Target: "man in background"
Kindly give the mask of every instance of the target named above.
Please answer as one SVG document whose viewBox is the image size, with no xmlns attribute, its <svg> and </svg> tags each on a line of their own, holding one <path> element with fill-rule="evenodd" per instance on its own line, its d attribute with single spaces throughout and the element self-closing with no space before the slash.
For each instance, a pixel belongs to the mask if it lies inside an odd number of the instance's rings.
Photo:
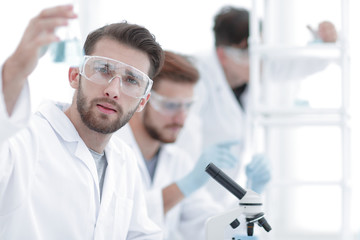
<svg viewBox="0 0 360 240">
<path fill-rule="evenodd" d="M 221 212 L 219 206 L 214 203 L 210 195 L 201 188 L 208 181 L 209 176 L 205 171 L 206 166 L 211 162 L 222 168 L 232 168 L 237 160 L 230 152 L 230 148 L 238 143 L 233 141 L 220 143 L 208 148 L 196 159 L 189 155 L 185 151 L 174 144 L 186 120 L 191 107 L 196 100 L 194 96 L 194 89 L 199 77 L 198 72 L 188 57 L 169 51 L 165 51 L 165 61 L 161 72 L 154 78 L 154 82 L 149 103 L 142 112 L 135 113 L 127 126 L 117 132 L 118 136 L 130 144 L 137 154 L 137 158 L 144 183 L 147 189 L 147 203 L 151 218 L 164 228 L 165 234 L 165 239 L 205 239 L 205 223 L 207 218 Z M 192 138 L 187 140 L 191 142 Z"/>
</svg>

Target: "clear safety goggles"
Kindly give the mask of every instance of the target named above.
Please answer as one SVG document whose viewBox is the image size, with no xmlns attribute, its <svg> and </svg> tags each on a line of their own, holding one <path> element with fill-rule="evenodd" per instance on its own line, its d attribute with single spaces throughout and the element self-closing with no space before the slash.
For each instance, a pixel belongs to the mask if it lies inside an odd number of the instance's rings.
<svg viewBox="0 0 360 240">
<path fill-rule="evenodd" d="M 165 115 L 174 115 L 179 112 L 181 111 L 185 111 L 185 112 L 189 111 L 195 100 L 194 98 L 184 99 L 176 99 L 168 98 L 158 94 L 154 91 L 151 92 L 151 98 L 150 96 L 149 102 L 154 109 L 159 112 Z"/>
<path fill-rule="evenodd" d="M 113 79 L 118 78 L 120 79 L 120 88 L 123 93 L 129 96 L 136 98 L 141 98 L 146 96 L 150 92 L 153 82 L 146 74 L 135 68 L 131 66 L 116 60 L 109 58 L 97 56 L 88 56 L 86 55 L 82 64 L 80 68 L 80 74 L 88 80 L 100 85 L 105 85 L 110 84 Z"/>
<path fill-rule="evenodd" d="M 249 58 L 249 54 L 248 49 L 243 49 L 234 47 L 226 46 L 228 47 L 224 47 L 225 54 L 229 57 L 235 61 L 240 63 L 244 62 L 248 62 Z"/>
</svg>

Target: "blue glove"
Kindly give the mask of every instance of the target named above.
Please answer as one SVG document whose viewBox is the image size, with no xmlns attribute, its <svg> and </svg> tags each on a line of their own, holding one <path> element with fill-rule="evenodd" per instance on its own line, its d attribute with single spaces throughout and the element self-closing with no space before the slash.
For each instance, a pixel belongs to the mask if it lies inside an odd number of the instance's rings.
<svg viewBox="0 0 360 240">
<path fill-rule="evenodd" d="M 211 162 L 220 168 L 233 168 L 236 164 L 238 160 L 230 151 L 230 147 L 234 145 L 239 143 L 239 141 L 228 141 L 230 142 L 225 142 L 208 148 L 204 150 L 202 154 L 198 160 L 194 168 L 184 177 L 178 181 L 176 183 L 181 191 L 186 198 L 188 196 L 199 188 L 203 186 L 208 180 L 210 176 L 205 172 L 206 167 Z"/>
<path fill-rule="evenodd" d="M 260 154 L 257 154 L 253 156 L 252 160 L 246 167 L 247 184 L 247 188 L 249 188 L 258 193 L 262 193 L 265 188 L 266 184 L 270 181 L 271 177 L 269 165 L 269 161 L 264 155 Z"/>
</svg>

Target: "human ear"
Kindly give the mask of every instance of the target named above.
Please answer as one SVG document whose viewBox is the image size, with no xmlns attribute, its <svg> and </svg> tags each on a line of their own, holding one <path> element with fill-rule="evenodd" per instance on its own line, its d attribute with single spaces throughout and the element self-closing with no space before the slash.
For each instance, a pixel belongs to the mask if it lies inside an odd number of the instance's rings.
<svg viewBox="0 0 360 240">
<path fill-rule="evenodd" d="M 68 76 L 69 82 L 71 87 L 75 89 L 77 89 L 79 85 L 79 68 L 77 67 L 70 67 L 69 69 Z"/>
<path fill-rule="evenodd" d="M 226 65 L 228 57 L 227 57 L 224 47 L 220 46 L 216 48 L 216 51 L 218 58 L 219 61 L 222 66 Z"/>
<path fill-rule="evenodd" d="M 144 108 L 149 99 L 151 94 L 149 93 L 146 97 L 141 99 L 138 107 L 136 111 L 137 112 L 141 112 Z"/>
<path fill-rule="evenodd" d="M 216 52 L 219 59 L 221 62 L 226 56 L 226 54 L 223 47 L 220 46 L 216 48 Z"/>
</svg>

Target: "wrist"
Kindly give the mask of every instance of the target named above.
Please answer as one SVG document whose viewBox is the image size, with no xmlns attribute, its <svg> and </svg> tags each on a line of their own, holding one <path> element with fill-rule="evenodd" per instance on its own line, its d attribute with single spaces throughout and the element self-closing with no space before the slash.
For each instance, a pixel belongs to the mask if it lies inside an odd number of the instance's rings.
<svg viewBox="0 0 360 240">
<path fill-rule="evenodd" d="M 25 84 L 27 77 L 25 74 L 22 74 L 22 68 L 20 63 L 20 66 L 17 60 L 14 56 L 10 56 L 5 62 L 2 69 L 2 75 L 3 87 L 5 90 L 5 87 L 10 88 L 20 88 Z"/>
<path fill-rule="evenodd" d="M 193 183 L 192 185 L 192 182 L 194 182 L 190 180 L 188 176 L 185 177 L 177 181 L 176 184 L 184 196 L 187 197 L 193 193 L 196 189 Z"/>
</svg>

